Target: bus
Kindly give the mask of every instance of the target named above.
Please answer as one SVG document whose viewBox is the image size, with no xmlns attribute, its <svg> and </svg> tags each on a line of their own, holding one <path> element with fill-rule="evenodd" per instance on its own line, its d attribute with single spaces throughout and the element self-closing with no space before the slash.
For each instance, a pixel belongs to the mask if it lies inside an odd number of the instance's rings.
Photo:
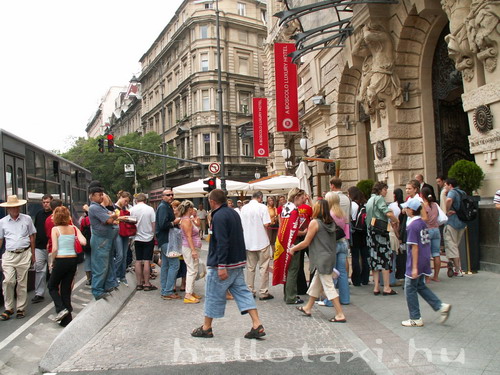
<svg viewBox="0 0 500 375">
<path fill-rule="evenodd" d="M 61 199 L 64 205 L 70 209 L 74 223 L 78 223 L 79 218 L 83 213 L 83 205 L 88 203 L 88 186 L 91 180 L 91 172 L 80 166 L 0 128 L 0 164 L 3 168 L 3 173 L 0 173 L 0 203 L 5 201 L 9 195 L 16 195 L 20 199 L 25 199 L 29 202 L 21 210 L 33 217 L 42 208 L 41 199 L 44 194 L 50 194 L 55 198 Z M 0 218 L 6 215 L 5 209 L 0 207 Z"/>
</svg>

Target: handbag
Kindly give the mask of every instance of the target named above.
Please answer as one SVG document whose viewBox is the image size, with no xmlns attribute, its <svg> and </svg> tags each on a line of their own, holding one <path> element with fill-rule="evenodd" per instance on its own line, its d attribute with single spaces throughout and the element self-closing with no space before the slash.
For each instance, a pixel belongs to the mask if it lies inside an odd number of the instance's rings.
<svg viewBox="0 0 500 375">
<path fill-rule="evenodd" d="M 83 252 L 83 249 L 81 244 L 78 238 L 77 234 L 76 227 L 74 227 L 73 226 L 75 235 L 74 248 L 76 253 L 79 254 Z"/>
<path fill-rule="evenodd" d="M 137 229 L 136 224 L 128 221 L 120 221 L 119 224 L 119 235 L 123 237 L 128 237 L 135 236 L 137 232 Z M 121 210 L 120 212 L 120 216 L 126 216 L 130 215 L 130 212 L 126 210 Z"/>
<path fill-rule="evenodd" d="M 442 210 L 440 206 L 436 204 L 436 205 L 438 209 L 438 216 L 437 220 L 439 225 L 443 225 L 447 223 L 448 219 L 448 217 L 444 211 Z"/>
<path fill-rule="evenodd" d="M 169 229 L 167 250 L 165 255 L 169 258 L 176 258 L 182 255 L 179 250 L 180 249 L 182 248 L 182 244 L 181 229 L 176 227 Z"/>
<path fill-rule="evenodd" d="M 205 277 L 206 275 L 206 266 L 201 260 L 198 265 L 198 271 L 196 276 L 196 280 L 199 280 Z"/>
<path fill-rule="evenodd" d="M 388 221 L 387 221 L 373 217 L 371 221 L 371 225 L 372 229 L 376 234 L 380 234 L 385 235 L 389 232 L 388 227 Z"/>
<path fill-rule="evenodd" d="M 336 233 L 335 231 L 336 238 L 335 236 L 337 242 L 338 241 L 346 237 L 345 231 L 339 226 L 336 226 Z"/>
</svg>

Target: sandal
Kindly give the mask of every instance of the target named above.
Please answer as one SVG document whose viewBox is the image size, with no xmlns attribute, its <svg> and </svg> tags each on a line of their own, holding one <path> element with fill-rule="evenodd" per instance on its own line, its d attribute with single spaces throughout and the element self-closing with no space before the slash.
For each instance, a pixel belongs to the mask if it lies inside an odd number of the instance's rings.
<svg viewBox="0 0 500 375">
<path fill-rule="evenodd" d="M 307 313 L 302 306 L 298 306 L 300 307 L 296 307 L 296 309 L 304 314 L 305 316 L 310 317 L 313 315 L 311 313 Z"/>
<path fill-rule="evenodd" d="M 26 315 L 24 310 L 17 310 L 16 315 L 16 319 L 20 319 L 25 318 Z"/>
<path fill-rule="evenodd" d="M 144 285 L 143 288 L 144 291 L 148 291 L 157 290 L 158 288 L 156 286 L 152 285 Z"/>
<path fill-rule="evenodd" d="M 3 321 L 9 320 L 14 313 L 14 311 L 12 310 L 5 310 L 0 316 L 0 320 Z"/>
<path fill-rule="evenodd" d="M 247 333 L 246 333 L 244 337 L 248 339 L 259 339 L 264 336 L 266 335 L 266 334 L 262 325 L 260 325 L 256 328 L 251 328 L 251 330 Z"/>
<path fill-rule="evenodd" d="M 191 332 L 191 336 L 195 337 L 206 338 L 213 338 L 214 336 L 212 331 L 212 327 L 207 330 L 203 330 L 203 326 L 201 326 L 195 329 Z"/>
<path fill-rule="evenodd" d="M 345 319 L 337 319 L 334 317 L 330 319 L 329 318 L 329 322 L 336 323 L 345 323 L 348 321 Z"/>
<path fill-rule="evenodd" d="M 143 285 L 137 285 L 136 288 L 137 291 L 140 291 L 144 289 Z"/>
</svg>

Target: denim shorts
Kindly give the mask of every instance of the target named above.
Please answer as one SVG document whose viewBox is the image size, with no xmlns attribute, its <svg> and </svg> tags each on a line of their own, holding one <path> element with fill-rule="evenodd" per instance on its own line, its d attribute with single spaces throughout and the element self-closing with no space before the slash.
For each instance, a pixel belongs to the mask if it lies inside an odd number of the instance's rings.
<svg viewBox="0 0 500 375">
<path fill-rule="evenodd" d="M 221 318 L 224 316 L 226 304 L 226 291 L 230 291 L 242 315 L 252 309 L 256 309 L 256 304 L 252 293 L 246 284 L 243 271 L 244 268 L 240 268 L 228 270 L 228 277 L 225 281 L 220 279 L 216 268 L 209 268 L 207 271 L 205 289 L 204 316 L 211 318 Z"/>
<path fill-rule="evenodd" d="M 441 235 L 439 229 L 440 228 L 428 228 L 429 238 L 431 242 L 431 253 L 432 257 L 436 257 L 440 255 Z"/>
</svg>

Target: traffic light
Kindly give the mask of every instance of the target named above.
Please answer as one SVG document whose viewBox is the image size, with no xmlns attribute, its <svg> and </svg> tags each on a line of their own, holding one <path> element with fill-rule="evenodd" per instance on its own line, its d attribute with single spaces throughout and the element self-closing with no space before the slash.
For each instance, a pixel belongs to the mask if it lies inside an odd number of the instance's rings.
<svg viewBox="0 0 500 375">
<path fill-rule="evenodd" d="M 108 152 L 114 152 L 114 135 L 112 134 L 108 134 L 107 136 L 108 148 Z"/>
<path fill-rule="evenodd" d="M 98 149 L 100 153 L 103 153 L 104 151 L 104 140 L 103 138 L 99 138 L 98 141 Z"/>
<path fill-rule="evenodd" d="M 206 186 L 202 189 L 207 192 L 211 192 L 212 190 L 216 189 L 216 177 L 212 177 L 212 178 L 207 179 L 203 181 Z"/>
</svg>

